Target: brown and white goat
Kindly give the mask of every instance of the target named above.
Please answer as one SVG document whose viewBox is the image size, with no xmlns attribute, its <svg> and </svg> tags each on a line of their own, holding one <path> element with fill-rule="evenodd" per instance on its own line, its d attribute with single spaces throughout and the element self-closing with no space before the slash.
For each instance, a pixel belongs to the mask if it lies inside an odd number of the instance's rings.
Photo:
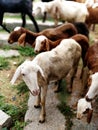
<svg viewBox="0 0 98 130">
<path fill-rule="evenodd" d="M 92 100 L 94 100 L 94 99 L 98 94 L 98 43 L 96 43 L 91 46 L 89 48 L 86 55 L 85 60 L 85 66 L 87 66 L 89 71 L 90 71 L 90 75 L 91 76 L 87 77 L 88 78 L 83 80 L 88 81 L 88 85 L 89 87 L 88 91 L 85 96 L 85 98 L 81 99 L 78 101 L 77 112 L 77 118 L 81 119 L 83 115 L 83 114 L 87 109 L 89 110 L 88 113 L 87 122 L 90 123 L 92 115 L 93 110 L 92 105 Z M 82 84 L 85 85 L 82 87 L 85 87 L 87 83 L 86 81 L 86 84 Z M 83 105 L 84 104 L 86 105 Z"/>
<path fill-rule="evenodd" d="M 66 23 L 66 24 L 61 25 L 57 27 L 53 28 L 46 29 L 38 33 L 35 33 L 27 29 L 21 27 L 12 31 L 8 39 L 8 43 L 13 44 L 14 42 L 18 42 L 19 45 L 21 45 L 25 46 L 26 44 L 27 43 L 28 43 L 33 46 L 33 44 L 37 36 L 41 35 L 45 35 L 45 36 L 53 41 L 54 41 L 61 38 L 68 38 L 72 36 L 77 33 L 77 29 L 76 28 L 73 24 L 69 23 Z"/>
<path fill-rule="evenodd" d="M 44 52 L 37 55 L 33 60 L 34 61 L 26 61 L 18 67 L 11 81 L 12 84 L 15 84 L 14 83 L 21 74 L 23 77 L 23 79 L 30 90 L 33 96 L 37 96 L 37 100 L 35 106 L 35 107 L 39 107 L 41 104 L 41 111 L 39 119 L 39 122 L 42 123 L 45 121 L 46 112 L 45 107 L 46 98 L 48 86 L 50 81 L 57 81 L 62 79 L 66 77 L 69 72 L 70 74 L 70 78 L 69 87 L 72 91 L 73 82 L 77 69 L 81 54 L 81 48 L 80 46 L 75 40 L 71 39 L 65 39 L 61 41 L 61 42 L 58 46 L 50 51 Z"/>
</svg>

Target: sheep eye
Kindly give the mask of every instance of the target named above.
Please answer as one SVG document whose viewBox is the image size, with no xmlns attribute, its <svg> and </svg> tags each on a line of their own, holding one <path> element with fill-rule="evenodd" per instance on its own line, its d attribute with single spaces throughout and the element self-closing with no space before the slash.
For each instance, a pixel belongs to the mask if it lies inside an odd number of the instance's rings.
<svg viewBox="0 0 98 130">
<path fill-rule="evenodd" d="M 89 111 L 88 107 L 83 113 L 84 114 L 88 113 L 88 109 Z"/>
<path fill-rule="evenodd" d="M 22 76 L 25 76 L 25 74 L 22 74 Z"/>
</svg>

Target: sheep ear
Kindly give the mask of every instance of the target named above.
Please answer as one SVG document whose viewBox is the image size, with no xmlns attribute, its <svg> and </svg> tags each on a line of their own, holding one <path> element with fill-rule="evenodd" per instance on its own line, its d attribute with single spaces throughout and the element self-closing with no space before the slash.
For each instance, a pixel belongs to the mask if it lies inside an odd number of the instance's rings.
<svg viewBox="0 0 98 130">
<path fill-rule="evenodd" d="M 88 110 L 87 118 L 87 122 L 90 123 L 92 118 L 93 112 L 93 110 L 91 109 Z"/>
<path fill-rule="evenodd" d="M 12 84 L 12 86 L 20 75 L 21 73 L 21 66 L 19 66 L 16 70 L 13 77 L 12 78 L 10 82 Z"/>
<path fill-rule="evenodd" d="M 90 75 L 89 79 L 88 77 L 87 86 L 90 86 L 92 81 L 92 77 Z"/>
<path fill-rule="evenodd" d="M 24 46 L 25 46 L 25 41 L 26 33 L 24 33 L 19 37 L 18 42 L 18 44 Z"/>
<path fill-rule="evenodd" d="M 39 75 L 39 72 L 45 82 L 45 76 L 43 72 L 43 71 L 40 66 L 35 66 L 38 67 L 38 73 Z"/>
<path fill-rule="evenodd" d="M 45 38 L 46 47 L 46 51 L 49 51 L 50 50 L 49 45 L 48 39 L 47 41 Z"/>
</svg>

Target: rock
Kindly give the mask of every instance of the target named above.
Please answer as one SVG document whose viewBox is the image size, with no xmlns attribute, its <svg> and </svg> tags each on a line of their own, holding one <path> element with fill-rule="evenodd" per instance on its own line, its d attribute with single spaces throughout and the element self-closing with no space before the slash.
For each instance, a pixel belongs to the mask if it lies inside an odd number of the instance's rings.
<svg viewBox="0 0 98 130">
<path fill-rule="evenodd" d="M 0 111 L 0 130 L 1 130 L 1 128 L 10 126 L 12 120 L 11 116 L 10 116 L 1 110 Z"/>
<path fill-rule="evenodd" d="M 20 55 L 18 51 L 16 50 L 0 50 L 0 56 L 2 57 L 6 57 L 19 56 Z"/>
</svg>

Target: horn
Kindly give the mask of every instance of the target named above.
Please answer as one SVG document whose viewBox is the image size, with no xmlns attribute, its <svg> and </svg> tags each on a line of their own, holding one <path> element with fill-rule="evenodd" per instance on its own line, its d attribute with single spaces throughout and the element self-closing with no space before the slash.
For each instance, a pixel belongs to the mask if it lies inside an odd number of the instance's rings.
<svg viewBox="0 0 98 130">
<path fill-rule="evenodd" d="M 21 72 L 21 66 L 19 66 L 16 70 L 12 79 L 12 80 L 9 82 L 13 85 L 19 76 L 20 76 Z"/>
<path fill-rule="evenodd" d="M 93 112 L 93 110 L 91 109 L 88 110 L 87 118 L 87 122 L 90 123 L 92 118 Z"/>
</svg>

